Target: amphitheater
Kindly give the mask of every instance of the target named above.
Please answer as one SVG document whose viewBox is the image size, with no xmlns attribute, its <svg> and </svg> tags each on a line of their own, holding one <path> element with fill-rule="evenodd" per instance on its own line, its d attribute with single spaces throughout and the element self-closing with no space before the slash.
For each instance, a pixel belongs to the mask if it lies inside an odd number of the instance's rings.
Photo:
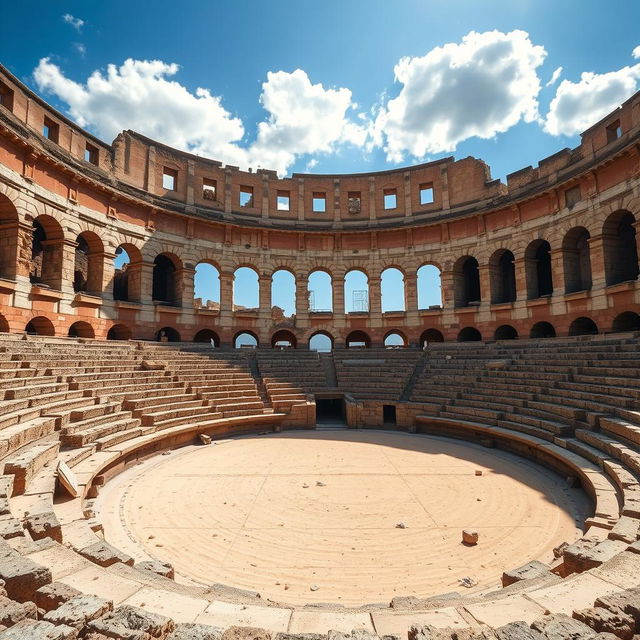
<svg viewBox="0 0 640 640">
<path fill-rule="evenodd" d="M 482 160 L 449 158 L 396 170 L 354 175 L 278 175 L 264 169 L 246 171 L 173 149 L 128 130 L 108 145 L 73 124 L 0 66 L 0 633 L 0 639 L 243 640 L 372 640 L 386 636 L 416 640 L 639 638 L 640 628 L 640 295 L 638 259 L 640 200 L 640 92 L 582 134 L 580 143 L 496 181 Z M 271 303 L 278 271 L 295 281 L 295 314 L 287 314 Z M 257 306 L 238 305 L 233 290 L 238 268 L 254 273 Z M 194 297 L 196 272 L 204 263 L 219 281 L 218 301 Z M 400 272 L 401 309 L 385 306 L 385 273 Z M 319 272 L 331 291 L 320 302 L 311 281 Z M 345 286 L 354 271 L 365 279 L 356 294 Z M 422 275 L 426 267 L 436 277 L 427 296 Z"/>
</svg>

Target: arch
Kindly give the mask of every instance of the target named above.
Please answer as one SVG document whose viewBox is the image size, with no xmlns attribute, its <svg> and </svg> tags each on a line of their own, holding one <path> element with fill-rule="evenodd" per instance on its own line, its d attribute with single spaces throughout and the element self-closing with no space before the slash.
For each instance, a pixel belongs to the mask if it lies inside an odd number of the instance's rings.
<svg viewBox="0 0 640 640">
<path fill-rule="evenodd" d="M 127 301 L 135 302 L 141 300 L 141 272 L 140 267 L 142 260 L 142 256 L 140 251 L 135 245 L 128 243 L 123 243 L 116 248 L 114 260 L 113 293 L 114 300 Z"/>
<path fill-rule="evenodd" d="M 491 292 L 491 304 L 499 304 L 513 302 L 516 300 L 516 281 L 515 274 L 514 255 L 510 250 L 504 249 L 499 249 L 493 253 L 489 261 L 490 282 Z"/>
<path fill-rule="evenodd" d="M 454 303 L 455 307 L 466 307 L 479 305 L 481 297 L 478 260 L 471 256 L 463 256 L 456 261 L 453 271 L 454 281 Z"/>
<path fill-rule="evenodd" d="M 295 349 L 297 345 L 297 339 L 295 335 L 291 332 L 287 330 L 279 330 L 274 333 L 271 339 L 271 348 L 290 348 Z"/>
<path fill-rule="evenodd" d="M 638 266 L 638 252 L 636 240 L 635 217 L 632 213 L 626 210 L 619 210 L 608 216 L 603 225 L 603 249 L 605 268 L 605 276 L 607 286 L 637 279 L 639 271 Z"/>
<path fill-rule="evenodd" d="M 568 231 L 563 240 L 562 246 L 563 268 L 564 274 L 565 294 L 581 291 L 590 290 L 592 286 L 592 277 L 590 255 L 589 241 L 590 235 L 586 228 L 582 227 L 575 227 Z"/>
<path fill-rule="evenodd" d="M 61 290 L 62 284 L 63 250 L 64 236 L 62 228 L 56 219 L 48 215 L 41 215 L 33 220 L 31 248 L 31 262 L 29 272 L 30 281 L 34 284 L 41 284 L 57 290 Z"/>
<path fill-rule="evenodd" d="M 345 343 L 346 348 L 370 348 L 370 338 L 368 334 L 360 330 L 356 330 L 349 333 L 346 338 Z"/>
<path fill-rule="evenodd" d="M 182 267 L 177 257 L 172 254 L 166 253 L 161 253 L 154 258 L 154 263 L 152 281 L 152 299 L 163 304 L 173 306 L 180 306 L 181 303 L 180 286 L 177 275 L 177 271 Z"/>
<path fill-rule="evenodd" d="M 430 328 L 423 331 L 420 337 L 420 344 L 421 348 L 432 343 L 439 343 L 444 342 L 444 336 L 438 329 Z"/>
<path fill-rule="evenodd" d="M 553 293 L 553 281 L 551 263 L 551 248 L 549 242 L 541 238 L 530 243 L 525 252 L 525 267 L 527 286 L 527 295 L 528 299 L 534 299 L 542 297 L 549 296 Z"/>
<path fill-rule="evenodd" d="M 509 325 L 502 325 L 495 329 L 494 338 L 496 340 L 513 340 L 518 338 L 518 332 L 513 326 Z"/>
<path fill-rule="evenodd" d="M 345 274 L 344 283 L 344 299 L 345 313 L 362 312 L 369 312 L 369 282 L 367 274 L 363 271 L 358 269 L 352 269 Z"/>
<path fill-rule="evenodd" d="M 258 336 L 254 333 L 248 330 L 244 330 L 239 332 L 235 335 L 233 340 L 234 348 L 238 349 L 244 347 L 246 348 L 249 347 L 257 348 L 259 345 L 259 341 Z"/>
<path fill-rule="evenodd" d="M 27 324 L 25 328 L 25 332 L 32 335 L 55 336 L 55 329 L 53 323 L 47 318 L 43 316 L 38 316 L 31 319 Z"/>
<path fill-rule="evenodd" d="M 464 327 L 458 334 L 457 341 L 462 342 L 481 341 L 482 337 L 480 332 L 477 328 L 473 327 Z"/>
<path fill-rule="evenodd" d="M 180 334 L 175 328 L 166 326 L 168 327 L 163 327 L 157 331 L 155 337 L 156 341 L 163 342 L 180 342 L 181 338 Z"/>
<path fill-rule="evenodd" d="M 194 335 L 193 341 L 197 343 L 208 343 L 210 344 L 212 340 L 215 347 L 218 348 L 220 345 L 220 339 L 217 333 L 210 329 L 201 329 Z"/>
<path fill-rule="evenodd" d="M 636 331 L 640 330 L 640 314 L 633 312 L 628 311 L 618 314 L 614 319 L 612 325 L 612 330 L 615 332 L 621 332 Z"/>
<path fill-rule="evenodd" d="M 194 283 L 194 304 L 195 308 L 203 309 L 220 310 L 220 272 L 218 268 L 209 262 L 200 262 L 195 266 Z"/>
<path fill-rule="evenodd" d="M 442 307 L 442 296 L 441 271 L 436 265 L 430 264 L 425 264 L 418 268 L 417 273 L 417 293 L 418 309 L 438 308 Z"/>
<path fill-rule="evenodd" d="M 234 271 L 233 278 L 233 310 L 257 310 L 260 306 L 259 278 L 258 273 L 254 268 L 246 266 L 241 266 Z"/>
<path fill-rule="evenodd" d="M 331 275 L 327 271 L 320 269 L 315 269 L 309 273 L 307 287 L 310 312 L 333 312 L 333 287 Z"/>
<path fill-rule="evenodd" d="M 404 273 L 399 269 L 395 267 L 388 267 L 381 272 L 381 306 L 382 312 L 406 311 L 405 284 Z"/>
<path fill-rule="evenodd" d="M 272 314 L 279 314 L 280 309 L 284 319 L 291 319 L 295 316 L 296 310 L 296 279 L 293 273 L 286 269 L 278 269 L 272 274 L 271 285 L 271 302 Z"/>
<path fill-rule="evenodd" d="M 68 336 L 74 338 L 95 338 L 95 332 L 92 326 L 88 322 L 82 321 L 77 321 L 70 326 L 68 332 Z"/>
<path fill-rule="evenodd" d="M 407 340 L 404 334 L 397 330 L 392 330 L 387 333 L 384 338 L 383 343 L 385 347 L 407 347 Z"/>
<path fill-rule="evenodd" d="M 4 278 L 14 280 L 18 274 L 19 250 L 20 241 L 19 218 L 18 212 L 12 201 L 5 194 L 0 194 L 0 278 Z"/>
<path fill-rule="evenodd" d="M 101 295 L 103 286 L 104 258 L 104 246 L 101 240 L 97 234 L 91 231 L 85 231 L 77 236 L 74 261 L 74 276 L 73 283 L 74 291 L 79 292 L 88 292 Z"/>
<path fill-rule="evenodd" d="M 569 328 L 569 336 L 592 335 L 598 335 L 598 328 L 595 322 L 591 319 L 587 317 L 579 317 L 572 322 Z"/>
<path fill-rule="evenodd" d="M 107 340 L 130 340 L 132 336 L 132 333 L 130 328 L 123 324 L 118 324 L 111 326 L 107 333 Z"/>
<path fill-rule="evenodd" d="M 332 335 L 324 331 L 317 331 L 309 337 L 309 349 L 320 352 L 331 352 L 334 344 L 334 339 Z"/>
<path fill-rule="evenodd" d="M 530 331 L 530 338 L 551 338 L 556 337 L 556 333 L 555 329 L 551 323 L 544 321 L 539 321 L 533 325 Z"/>
<path fill-rule="evenodd" d="M 10 327 L 8 322 L 4 315 L 0 314 L 0 333 L 9 333 L 10 331 Z"/>
</svg>

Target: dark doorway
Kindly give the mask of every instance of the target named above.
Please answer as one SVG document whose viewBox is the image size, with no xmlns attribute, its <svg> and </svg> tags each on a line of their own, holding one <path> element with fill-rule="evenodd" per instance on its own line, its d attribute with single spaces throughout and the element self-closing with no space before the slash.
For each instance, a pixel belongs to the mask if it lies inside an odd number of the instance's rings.
<svg viewBox="0 0 640 640">
<path fill-rule="evenodd" d="M 383 423 L 386 425 L 396 425 L 396 405 L 383 405 Z"/>
<path fill-rule="evenodd" d="M 320 424 L 333 423 L 345 423 L 344 402 L 342 398 L 316 398 L 316 422 Z"/>
</svg>

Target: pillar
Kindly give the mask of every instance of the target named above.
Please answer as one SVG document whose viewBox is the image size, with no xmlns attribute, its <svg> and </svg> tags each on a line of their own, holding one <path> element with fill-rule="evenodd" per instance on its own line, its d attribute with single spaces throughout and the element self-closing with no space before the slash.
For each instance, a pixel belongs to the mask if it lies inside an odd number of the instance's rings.
<svg viewBox="0 0 640 640">
<path fill-rule="evenodd" d="M 368 279 L 369 299 L 369 314 L 381 314 L 382 310 L 381 299 L 381 277 L 371 277 Z"/>
<path fill-rule="evenodd" d="M 332 276 L 332 289 L 333 311 L 334 316 L 345 314 L 345 307 L 344 292 L 345 282 L 344 275 L 340 275 L 336 276 Z"/>
<path fill-rule="evenodd" d="M 417 311 L 418 307 L 418 289 L 417 291 L 418 279 L 417 274 L 411 274 L 409 275 L 404 275 L 404 290 L 405 310 L 406 312 Z"/>
</svg>

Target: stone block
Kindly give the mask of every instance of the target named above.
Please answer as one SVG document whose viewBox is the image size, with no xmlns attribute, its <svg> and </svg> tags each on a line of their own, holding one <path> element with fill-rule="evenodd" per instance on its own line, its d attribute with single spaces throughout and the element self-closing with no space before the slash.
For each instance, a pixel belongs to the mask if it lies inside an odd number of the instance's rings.
<svg viewBox="0 0 640 640">
<path fill-rule="evenodd" d="M 25 517 L 25 525 L 33 540 L 37 540 L 45 538 L 50 538 L 62 544 L 62 533 L 61 526 L 53 510 L 45 512 L 30 514 Z"/>
<path fill-rule="evenodd" d="M 168 617 L 129 605 L 122 605 L 101 618 L 93 620 L 87 624 L 86 632 L 100 634 L 109 638 L 119 638 L 135 640 L 146 640 L 150 638 L 164 638 L 175 629 L 175 623 Z"/>
<path fill-rule="evenodd" d="M 74 628 L 65 625 L 57 626 L 45 621 L 39 621 L 25 620 L 4 631 L 0 636 L 1 640 L 75 640 L 78 636 L 78 631 Z"/>
<path fill-rule="evenodd" d="M 43 619 L 57 625 L 62 624 L 82 630 L 87 623 L 106 614 L 113 609 L 113 602 L 103 599 L 93 595 L 87 595 L 81 594 L 70 599 L 65 602 L 56 609 L 47 612 Z"/>
<path fill-rule="evenodd" d="M 37 589 L 52 582 L 51 572 L 49 568 L 38 565 L 30 559 L 22 556 L 2 541 L 0 548 L 0 577 L 5 583 L 5 587 L 8 597 L 19 602 L 33 601 Z"/>
<path fill-rule="evenodd" d="M 149 571 L 156 574 L 170 579 L 174 579 L 175 573 L 173 566 L 168 563 L 157 561 L 142 561 L 134 565 L 134 568 L 140 570 Z"/>
<path fill-rule="evenodd" d="M 595 607 L 601 607 L 613 611 L 619 610 L 630 616 L 634 619 L 636 626 L 636 630 L 640 632 L 640 587 L 598 597 L 595 601 Z"/>
<path fill-rule="evenodd" d="M 468 529 L 462 530 L 462 542 L 467 545 L 477 545 L 478 543 L 479 535 L 477 531 Z"/>
<path fill-rule="evenodd" d="M 530 628 L 526 622 L 520 621 L 516 621 L 500 627 L 494 630 L 497 640 L 544 640 L 544 636 L 540 632 Z"/>
<path fill-rule="evenodd" d="M 40 588 L 36 591 L 35 598 L 35 603 L 39 609 L 46 611 L 50 611 L 57 608 L 62 604 L 75 597 L 82 594 L 81 592 L 70 586 L 60 582 L 53 582 Z"/>
<path fill-rule="evenodd" d="M 217 627 L 208 625 L 191 623 L 182 623 L 176 625 L 174 631 L 165 640 L 221 640 L 224 629 Z"/>
<path fill-rule="evenodd" d="M 79 551 L 80 554 L 102 567 L 108 567 L 117 563 L 122 563 L 132 567 L 134 563 L 134 559 L 108 543 L 104 541 L 99 541 L 84 548 Z"/>
<path fill-rule="evenodd" d="M 28 602 L 20 603 L 5 597 L 0 597 L 0 624 L 8 627 L 12 626 L 21 621 L 27 619 L 37 619 L 37 608 L 34 602 Z"/>
<path fill-rule="evenodd" d="M 271 633 L 264 629 L 255 627 L 232 626 L 226 629 L 223 634 L 221 640 L 271 640 Z"/>
<path fill-rule="evenodd" d="M 10 514 L 0 516 L 0 538 L 9 539 L 24 536 L 24 529 L 22 524 L 14 517 Z"/>
<path fill-rule="evenodd" d="M 582 622 L 597 632 L 604 632 L 611 633 L 623 640 L 631 640 L 634 634 L 635 628 L 635 622 L 632 616 L 628 615 L 619 609 L 614 610 L 601 607 L 595 607 L 579 610 L 573 612 L 573 618 Z"/>
<path fill-rule="evenodd" d="M 596 633 L 585 624 L 564 614 L 553 614 L 535 621 L 531 626 L 533 630 L 538 631 L 543 634 L 546 640 L 595 640 Z"/>
<path fill-rule="evenodd" d="M 502 586 L 505 587 L 511 584 L 527 579 L 543 577 L 549 575 L 550 571 L 548 565 L 534 560 L 523 565 L 515 569 L 504 572 L 502 576 Z"/>
<path fill-rule="evenodd" d="M 598 566 L 626 549 L 627 544 L 618 540 L 611 540 L 607 539 L 593 546 L 583 545 L 580 541 L 565 548 L 563 554 L 565 569 L 567 573 L 579 573 Z"/>
</svg>

